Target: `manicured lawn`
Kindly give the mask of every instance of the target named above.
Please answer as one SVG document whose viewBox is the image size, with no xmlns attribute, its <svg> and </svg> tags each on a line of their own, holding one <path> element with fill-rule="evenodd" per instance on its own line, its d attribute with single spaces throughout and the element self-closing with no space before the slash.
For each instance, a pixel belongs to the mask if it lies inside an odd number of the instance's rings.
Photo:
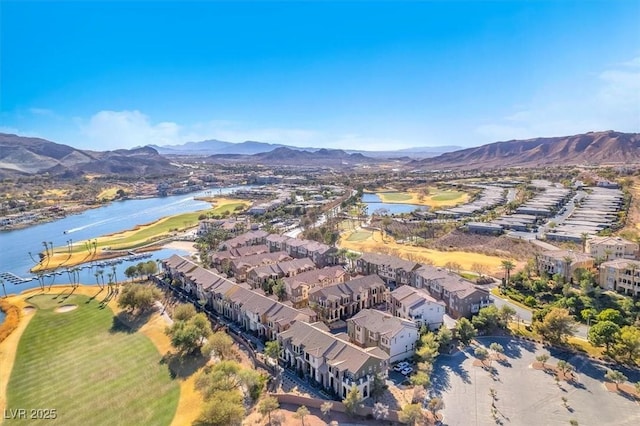
<svg viewBox="0 0 640 426">
<path fill-rule="evenodd" d="M 21 338 L 7 393 L 7 409 L 26 408 L 57 409 L 56 424 L 67 425 L 163 425 L 170 424 L 175 414 L 180 392 L 178 382 L 172 379 L 167 365 L 160 363 L 161 356 L 150 340 L 140 332 L 112 331 L 114 314 L 108 307 L 101 309 L 99 301 L 107 295 L 101 292 L 95 301 L 85 296 L 73 295 L 65 299 L 55 295 L 40 295 L 31 297 L 26 301 L 39 308 Z M 53 309 L 67 304 L 78 305 L 76 310 L 57 314 Z M 8 420 L 7 425 L 32 424 L 33 420 Z"/>
<path fill-rule="evenodd" d="M 212 214 L 224 214 L 225 212 L 229 212 L 229 214 L 233 213 L 237 207 L 246 207 L 247 203 L 241 202 L 237 202 L 233 203 L 221 204 L 213 209 Z"/>
<path fill-rule="evenodd" d="M 456 200 L 463 197 L 465 193 L 457 191 L 445 191 L 432 195 L 431 200 L 440 202 L 445 201 L 451 201 Z"/>
<path fill-rule="evenodd" d="M 402 192 L 383 192 L 378 194 L 384 203 L 385 202 L 401 202 L 408 201 L 412 199 L 412 197 L 410 194 Z"/>
<path fill-rule="evenodd" d="M 372 234 L 371 232 L 365 231 L 358 231 L 351 233 L 347 241 L 354 241 L 358 242 L 360 241 L 364 241 L 370 238 L 371 238 Z"/>
</svg>

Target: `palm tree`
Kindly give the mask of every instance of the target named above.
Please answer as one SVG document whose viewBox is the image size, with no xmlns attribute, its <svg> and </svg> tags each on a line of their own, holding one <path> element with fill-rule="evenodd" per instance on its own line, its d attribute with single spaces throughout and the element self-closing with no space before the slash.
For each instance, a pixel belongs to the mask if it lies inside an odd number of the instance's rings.
<svg viewBox="0 0 640 426">
<path fill-rule="evenodd" d="M 582 249 L 583 253 L 586 253 L 586 243 L 590 234 L 586 232 L 583 232 L 582 234 L 581 232 Z"/>
<path fill-rule="evenodd" d="M 510 272 L 515 268 L 515 264 L 511 261 L 509 260 L 503 260 L 501 263 L 501 267 L 505 272 L 505 286 L 507 286 L 508 287 L 510 279 Z"/>
<path fill-rule="evenodd" d="M 4 280 L 2 279 L 0 279 L 0 286 L 1 284 L 3 289 L 4 295 L 4 297 L 7 298 L 7 296 Z"/>
<path fill-rule="evenodd" d="M 105 283 L 104 280 L 104 270 L 102 269 L 98 269 L 97 272 L 100 275 L 102 283 L 102 287 L 100 288 L 104 288 Z"/>
<path fill-rule="evenodd" d="M 97 270 L 94 274 L 95 278 L 96 278 L 96 282 L 100 289 L 102 289 L 102 285 L 101 287 L 99 279 L 100 274 Z"/>
<path fill-rule="evenodd" d="M 569 282 L 571 278 L 570 270 L 573 259 L 572 257 L 567 255 L 563 257 L 563 260 L 565 264 L 565 269 L 564 274 L 565 278 L 565 282 Z"/>
<path fill-rule="evenodd" d="M 350 270 L 351 272 L 355 271 L 355 261 L 360 257 L 359 253 L 348 251 L 345 256 L 349 263 Z"/>
<path fill-rule="evenodd" d="M 35 259 L 33 256 L 31 251 L 29 251 L 28 254 L 31 259 L 34 263 L 34 264 L 38 265 L 37 264 L 40 262 L 36 260 Z"/>
</svg>

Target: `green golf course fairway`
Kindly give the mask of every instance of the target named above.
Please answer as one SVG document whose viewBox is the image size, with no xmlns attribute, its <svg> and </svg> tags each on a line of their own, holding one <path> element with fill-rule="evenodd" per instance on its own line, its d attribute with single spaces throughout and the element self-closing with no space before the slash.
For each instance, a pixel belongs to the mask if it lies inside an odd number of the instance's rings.
<svg viewBox="0 0 640 426">
<path fill-rule="evenodd" d="M 112 330 L 114 315 L 109 306 L 101 307 L 100 302 L 106 295 L 106 290 L 93 300 L 86 296 L 49 294 L 29 297 L 29 303 L 38 308 L 23 334 L 19 343 L 15 363 L 9 380 L 7 396 L 7 410 L 27 409 L 27 419 L 5 420 L 6 425 L 33 424 L 36 420 L 29 418 L 31 409 L 55 410 L 56 420 L 42 420 L 37 424 L 85 425 L 169 425 L 176 412 L 180 392 L 179 384 L 171 378 L 167 364 L 160 364 L 161 356 L 151 341 L 141 333 L 119 327 L 116 331 Z M 65 312 L 55 312 L 55 309 L 66 305 L 77 305 L 76 309 Z"/>
</svg>

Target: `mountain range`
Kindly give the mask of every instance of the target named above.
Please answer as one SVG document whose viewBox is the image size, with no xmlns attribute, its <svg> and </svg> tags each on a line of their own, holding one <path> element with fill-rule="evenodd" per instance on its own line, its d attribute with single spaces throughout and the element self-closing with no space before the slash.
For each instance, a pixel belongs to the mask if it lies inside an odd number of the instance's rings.
<svg viewBox="0 0 640 426">
<path fill-rule="evenodd" d="M 612 131 L 604 131 L 561 137 L 539 138 L 524 140 L 514 140 L 493 143 L 443 154 L 439 156 L 410 162 L 408 166 L 416 168 L 425 167 L 447 168 L 484 169 L 500 167 L 537 167 L 584 164 L 591 165 L 640 163 L 640 133 L 624 133 Z"/>
<path fill-rule="evenodd" d="M 197 155 L 209 162 L 347 168 L 359 165 L 386 162 L 391 158 L 394 163 L 412 168 L 447 169 L 463 169 L 510 167 L 541 167 L 582 164 L 589 165 L 640 163 L 640 134 L 605 131 L 570 136 L 504 141 L 445 153 L 435 157 L 416 159 L 412 150 L 398 151 L 403 157 L 374 158 L 368 153 L 340 150 L 311 148 L 307 150 L 256 142 L 247 142 L 240 144 L 216 141 L 209 141 L 187 145 Z M 0 176 L 47 173 L 51 175 L 74 176 L 87 173 L 132 176 L 156 176 L 173 174 L 179 171 L 179 167 L 151 146 L 109 151 L 82 150 L 43 139 L 0 133 Z M 201 150 L 205 142 L 212 148 L 237 152 L 237 145 L 242 145 L 245 150 L 252 153 L 220 153 L 212 155 L 203 155 Z M 255 153 L 256 149 L 266 149 L 269 145 L 271 150 Z"/>
<path fill-rule="evenodd" d="M 165 155 L 201 155 L 206 156 L 222 154 L 235 154 L 250 155 L 264 153 L 272 151 L 278 148 L 287 148 L 292 150 L 314 152 L 318 151 L 322 148 L 308 147 L 298 147 L 280 144 L 276 144 L 254 141 L 247 141 L 239 143 L 235 143 L 216 140 L 206 140 L 198 142 L 189 142 L 179 145 L 147 145 L 154 149 L 159 153 Z M 462 149 L 458 146 L 438 146 L 434 147 L 418 147 L 394 150 L 382 151 L 350 150 L 345 150 L 346 153 L 353 154 L 361 154 L 375 158 L 394 158 L 408 156 L 415 158 L 423 158 L 432 157 L 444 153 Z"/>
<path fill-rule="evenodd" d="M 269 165 L 293 166 L 331 167 L 336 168 L 351 167 L 355 165 L 377 163 L 382 160 L 368 157 L 360 153 L 355 153 L 351 154 L 343 150 L 325 149 L 320 149 L 313 151 L 309 151 L 294 149 L 287 147 L 279 147 L 271 151 L 249 155 L 237 154 L 218 154 L 208 157 L 209 161 L 224 163 L 228 162 L 258 164 Z"/>
<path fill-rule="evenodd" d="M 21 175 L 43 174 L 47 173 L 51 175 L 74 176 L 86 173 L 99 174 L 114 174 L 126 176 L 144 176 L 172 174 L 180 169 L 153 149 L 148 147 L 137 148 L 128 150 L 100 151 L 81 150 L 69 146 L 52 142 L 44 139 L 28 137 L 23 137 L 13 134 L 0 133 L 0 175 L 4 176 L 15 174 Z"/>
</svg>

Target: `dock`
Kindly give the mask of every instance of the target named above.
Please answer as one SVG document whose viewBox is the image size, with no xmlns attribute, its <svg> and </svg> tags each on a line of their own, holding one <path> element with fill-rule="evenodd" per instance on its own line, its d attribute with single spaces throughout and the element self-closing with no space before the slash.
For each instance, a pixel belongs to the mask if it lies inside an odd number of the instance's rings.
<svg viewBox="0 0 640 426">
<path fill-rule="evenodd" d="M 23 278 L 16 275 L 10 272 L 3 272 L 1 273 L 0 274 L 0 279 L 4 280 L 6 282 L 11 283 L 15 285 L 19 285 L 28 282 L 33 281 L 34 277 L 27 278 Z"/>
</svg>

